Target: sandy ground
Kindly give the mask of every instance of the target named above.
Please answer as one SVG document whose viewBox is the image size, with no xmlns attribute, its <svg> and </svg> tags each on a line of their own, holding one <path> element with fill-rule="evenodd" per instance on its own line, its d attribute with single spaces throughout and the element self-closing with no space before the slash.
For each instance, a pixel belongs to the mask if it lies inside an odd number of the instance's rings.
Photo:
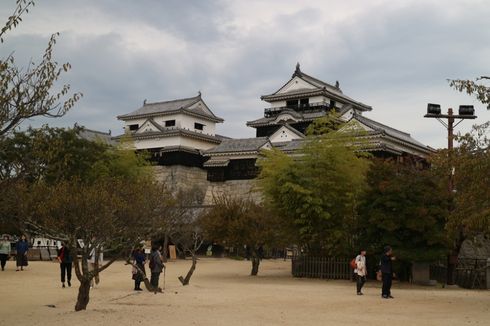
<svg viewBox="0 0 490 326">
<path fill-rule="evenodd" d="M 186 261 L 169 262 L 166 276 L 165 293 L 156 295 L 148 292 L 133 292 L 130 268 L 119 261 L 102 273 L 99 287 L 91 291 L 91 299 L 87 311 L 73 312 L 79 281 L 73 280 L 74 287 L 62 289 L 59 280 L 59 264 L 46 262 L 32 262 L 27 271 L 15 272 L 12 260 L 8 263 L 7 270 L 0 273 L 0 325 L 164 325 L 389 325 L 490 325 L 490 291 L 471 291 L 459 289 L 426 288 L 395 283 L 393 290 L 394 300 L 381 300 L 380 295 L 380 284 L 371 280 L 366 286 L 364 296 L 356 296 L 354 283 L 343 281 L 332 281 L 308 279 L 295 279 L 290 276 L 290 262 L 276 261 L 263 261 L 258 277 L 249 277 L 250 262 L 203 258 L 199 262 L 190 286 L 182 287 L 176 277 L 186 272 L 190 262 Z M 54 309 L 46 305 L 55 305 Z"/>
</svg>

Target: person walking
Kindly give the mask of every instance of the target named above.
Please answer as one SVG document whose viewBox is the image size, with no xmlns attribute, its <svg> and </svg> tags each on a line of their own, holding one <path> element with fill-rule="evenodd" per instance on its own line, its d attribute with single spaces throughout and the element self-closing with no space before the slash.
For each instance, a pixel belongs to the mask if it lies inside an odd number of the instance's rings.
<svg viewBox="0 0 490 326">
<path fill-rule="evenodd" d="M 356 281 L 357 295 L 363 295 L 362 291 L 362 287 L 363 287 L 366 281 L 367 270 L 366 265 L 366 250 L 362 249 L 355 259 L 356 265 L 356 270 L 355 268 L 354 272 L 356 275 Z"/>
<path fill-rule="evenodd" d="M 29 249 L 29 247 L 27 239 L 25 235 L 21 235 L 21 237 L 17 243 L 16 244 L 16 267 L 17 265 L 16 271 L 19 271 L 19 266 L 21 271 L 23 271 L 24 267 L 28 265 L 27 253 Z"/>
<path fill-rule="evenodd" d="M 381 264 L 380 269 L 382 276 L 382 298 L 387 299 L 391 299 L 395 298 L 391 295 L 391 290 L 393 274 L 392 261 L 396 259 L 392 254 L 392 249 L 389 245 L 384 248 L 384 253 L 381 258 Z"/>
<path fill-rule="evenodd" d="M 4 235 L 2 240 L 0 242 L 0 258 L 1 270 L 4 271 L 5 269 L 6 263 L 9 258 L 11 249 L 11 246 L 8 235 Z"/>
<path fill-rule="evenodd" d="M 65 288 L 65 280 L 67 280 L 68 286 L 71 287 L 72 267 L 73 259 L 70 252 L 69 248 L 67 248 L 65 243 L 63 242 L 62 241 L 61 247 L 58 251 L 57 258 L 60 264 L 61 277 L 62 287 Z"/>
<path fill-rule="evenodd" d="M 158 247 L 153 247 L 150 256 L 150 265 L 149 267 L 151 271 L 151 278 L 150 282 L 154 290 L 156 291 L 158 290 L 159 280 L 160 275 L 165 267 L 163 263 L 163 258 L 160 252 Z"/>
<path fill-rule="evenodd" d="M 142 291 L 141 287 L 140 286 L 146 275 L 145 266 L 146 260 L 146 256 L 143 250 L 144 249 L 139 248 L 137 249 L 136 249 L 133 255 L 134 264 L 139 268 L 139 270 L 135 268 L 134 269 L 133 273 L 132 278 L 134 281 L 134 290 L 137 291 Z"/>
</svg>

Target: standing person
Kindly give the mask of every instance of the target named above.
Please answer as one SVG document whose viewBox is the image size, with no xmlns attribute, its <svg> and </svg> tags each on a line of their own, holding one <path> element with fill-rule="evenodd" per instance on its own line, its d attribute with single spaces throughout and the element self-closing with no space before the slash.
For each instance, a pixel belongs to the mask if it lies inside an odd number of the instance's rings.
<svg viewBox="0 0 490 326">
<path fill-rule="evenodd" d="M 23 267 L 28 265 L 27 253 L 29 249 L 29 247 L 27 239 L 25 235 L 21 235 L 21 236 L 20 240 L 16 243 L 16 253 L 17 251 L 16 258 L 16 264 L 17 268 L 16 271 L 19 271 L 19 266 L 21 271 L 24 271 Z"/>
<path fill-rule="evenodd" d="M 158 247 L 153 247 L 150 256 L 150 262 L 151 278 L 150 282 L 154 290 L 157 291 L 158 289 L 159 282 L 159 278 L 161 273 L 165 267 L 163 263 L 163 258 L 160 252 Z"/>
<path fill-rule="evenodd" d="M 362 291 L 362 287 L 363 287 L 366 281 L 367 270 L 366 265 L 366 251 L 363 249 L 364 250 L 360 250 L 360 254 L 356 256 L 355 260 L 356 264 L 356 270 L 355 268 L 354 272 L 356 275 L 356 279 L 357 295 L 363 295 Z"/>
<path fill-rule="evenodd" d="M 69 248 L 67 248 L 64 242 L 62 242 L 61 247 L 58 251 L 58 253 L 57 258 L 60 264 L 61 277 L 62 287 L 65 288 L 65 273 L 66 275 L 66 279 L 69 287 L 71 287 L 72 267 L 72 263 L 73 261 Z"/>
<path fill-rule="evenodd" d="M 389 245 L 384 248 L 384 253 L 381 258 L 381 266 L 380 268 L 382 276 L 382 298 L 387 299 L 391 299 L 395 298 L 391 295 L 391 290 L 393 274 L 392 261 L 396 259 L 392 254 L 392 249 Z"/>
<path fill-rule="evenodd" d="M 145 266 L 146 260 L 146 256 L 143 249 L 141 248 L 137 248 L 139 249 L 136 249 L 133 255 L 134 262 L 141 271 L 140 272 L 137 268 L 135 273 L 133 272 L 132 280 L 133 279 L 135 283 L 134 291 L 142 291 L 141 287 L 140 286 L 141 283 L 144 279 L 146 275 Z"/>
<path fill-rule="evenodd" d="M 3 239 L 0 242 L 0 256 L 1 270 L 4 271 L 5 269 L 6 262 L 9 258 L 11 249 L 11 246 L 8 235 L 4 235 Z"/>
<path fill-rule="evenodd" d="M 103 247 L 99 245 L 100 246 L 94 247 L 91 251 L 89 261 L 89 271 L 91 271 L 98 270 L 103 264 Z M 91 287 L 94 287 L 100 283 L 100 280 L 99 273 L 96 273 L 94 277 L 91 282 Z"/>
</svg>

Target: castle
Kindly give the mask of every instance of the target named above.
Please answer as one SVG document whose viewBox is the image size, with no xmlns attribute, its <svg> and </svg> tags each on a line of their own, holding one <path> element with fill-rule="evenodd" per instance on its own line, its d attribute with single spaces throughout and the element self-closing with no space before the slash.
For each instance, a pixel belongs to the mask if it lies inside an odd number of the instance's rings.
<svg viewBox="0 0 490 326">
<path fill-rule="evenodd" d="M 305 138 L 305 130 L 315 119 L 326 116 L 330 111 L 335 111 L 348 126 L 362 129 L 369 145 L 368 149 L 374 156 L 402 161 L 407 160 L 414 164 L 424 164 L 427 158 L 434 150 L 417 141 L 408 134 L 368 118 L 364 114 L 372 110 L 372 107 L 351 98 L 344 94 L 338 81 L 332 85 L 302 72 L 298 63 L 290 79 L 274 93 L 260 97 L 270 105 L 264 111 L 264 116 L 245 124 L 256 129 L 256 137 L 252 138 L 234 139 L 216 134 L 216 124 L 225 122 L 222 118 L 216 116 L 204 101 L 200 93 L 195 97 L 152 103 L 143 102 L 143 106 L 132 112 L 116 117 L 125 123 L 125 132 L 131 134 L 136 150 L 148 150 L 157 164 L 155 168 L 157 177 L 168 184 L 186 186 L 190 185 L 201 187 L 206 194 L 204 204 L 210 204 L 214 193 L 234 193 L 241 196 L 261 196 L 254 191 L 253 181 L 259 172 L 255 162 L 263 149 L 277 148 L 291 155 L 300 148 Z"/>
</svg>

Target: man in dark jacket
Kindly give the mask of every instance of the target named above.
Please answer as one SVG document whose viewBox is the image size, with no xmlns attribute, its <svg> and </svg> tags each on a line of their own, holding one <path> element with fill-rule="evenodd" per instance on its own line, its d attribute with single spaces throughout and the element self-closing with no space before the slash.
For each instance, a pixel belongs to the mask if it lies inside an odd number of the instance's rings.
<svg viewBox="0 0 490 326">
<path fill-rule="evenodd" d="M 150 262 L 149 267 L 151 271 L 151 277 L 150 282 L 154 290 L 157 291 L 159 290 L 159 278 L 161 273 L 165 267 L 163 263 L 163 258 L 160 252 L 158 247 L 154 247 L 150 255 Z"/>
<path fill-rule="evenodd" d="M 396 258 L 392 256 L 392 249 L 389 245 L 384 248 L 384 253 L 381 258 L 381 264 L 380 268 L 382 275 L 382 298 L 387 299 L 392 299 L 394 298 L 391 294 L 392 279 L 393 275 L 392 262 Z"/>
<path fill-rule="evenodd" d="M 62 243 L 62 245 L 58 252 L 57 258 L 60 264 L 61 276 L 62 287 L 65 288 L 65 273 L 66 275 L 67 282 L 69 287 L 71 287 L 72 265 L 73 260 L 70 252 L 69 248 L 66 247 L 65 243 Z"/>
</svg>

